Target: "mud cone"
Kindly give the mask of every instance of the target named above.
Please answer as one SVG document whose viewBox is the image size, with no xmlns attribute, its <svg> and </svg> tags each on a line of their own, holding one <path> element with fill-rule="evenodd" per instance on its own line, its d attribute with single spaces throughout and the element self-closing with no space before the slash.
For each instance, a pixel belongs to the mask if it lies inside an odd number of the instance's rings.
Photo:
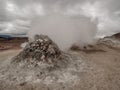
<svg viewBox="0 0 120 90">
<path fill-rule="evenodd" d="M 41 62 L 52 63 L 58 59 L 60 57 L 61 53 L 60 49 L 59 48 L 48 36 L 42 35 L 37 35 L 34 37 L 34 41 L 28 43 L 24 49 L 22 49 L 24 50 L 20 52 L 17 56 L 13 58 L 13 62 L 23 62 L 21 61 L 32 62 L 30 61 L 35 62 Z"/>
</svg>

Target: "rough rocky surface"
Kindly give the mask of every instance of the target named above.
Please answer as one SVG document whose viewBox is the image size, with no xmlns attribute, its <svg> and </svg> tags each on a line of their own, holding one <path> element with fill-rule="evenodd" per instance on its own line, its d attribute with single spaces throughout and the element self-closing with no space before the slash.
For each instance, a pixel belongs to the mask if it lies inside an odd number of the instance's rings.
<svg viewBox="0 0 120 90">
<path fill-rule="evenodd" d="M 22 52 L 20 51 L 16 51 L 0 52 L 0 90 L 120 90 L 120 43 L 119 39 L 108 38 L 104 38 L 97 42 L 97 44 L 93 46 L 89 46 L 84 49 L 73 50 L 67 51 L 63 53 L 62 51 L 61 56 L 62 56 L 59 60 L 57 59 L 55 64 L 50 64 L 42 61 L 36 62 L 40 65 L 35 66 L 31 63 L 27 63 L 29 62 L 27 60 L 23 60 L 15 63 L 11 63 L 12 59 L 11 60 L 12 56 L 18 55 L 19 52 Z"/>
<path fill-rule="evenodd" d="M 78 57 L 78 54 L 74 52 L 68 52 L 66 53 L 62 53 L 62 58 L 58 60 L 57 60 L 55 64 L 51 64 L 44 62 L 37 62 L 38 65 L 37 66 L 32 63 L 28 63 L 28 61 L 24 60 L 19 62 L 13 63 L 11 63 L 12 59 L 6 60 L 1 64 L 0 69 L 0 89 L 3 90 L 65 90 L 69 90 L 74 87 L 75 84 L 82 78 L 79 78 L 80 73 L 82 76 L 82 69 L 85 73 L 88 70 L 92 70 L 93 68 L 93 66 L 89 63 L 83 61 L 82 58 Z M 92 72 L 91 74 L 93 74 Z"/>
<path fill-rule="evenodd" d="M 21 53 L 19 54 L 14 58 L 13 62 L 18 62 L 27 61 L 25 62 L 37 64 L 38 62 L 42 62 L 53 63 L 58 59 L 60 58 L 61 54 L 61 52 L 58 47 L 48 36 L 42 35 L 37 35 L 34 37 L 34 41 L 28 43 L 26 46 L 23 50 L 24 51 L 19 52 Z"/>
</svg>

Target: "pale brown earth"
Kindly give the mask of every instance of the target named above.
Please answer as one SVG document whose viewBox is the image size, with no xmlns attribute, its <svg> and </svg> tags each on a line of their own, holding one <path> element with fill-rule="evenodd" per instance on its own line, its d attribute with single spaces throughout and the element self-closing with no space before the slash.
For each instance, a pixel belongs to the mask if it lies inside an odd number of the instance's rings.
<svg viewBox="0 0 120 90">
<path fill-rule="evenodd" d="M 48 74 L 48 76 L 44 76 L 44 79 L 32 79 L 35 73 L 35 71 L 33 75 L 30 71 L 30 73 L 30 75 L 29 75 L 24 74 L 30 70 L 26 69 L 25 70 L 29 70 L 25 72 L 23 68 L 18 70 L 16 75 L 15 76 L 17 77 L 18 80 L 16 80 L 10 79 L 15 75 L 8 77 L 7 75 L 11 75 L 13 74 L 8 74 L 9 73 L 11 72 L 6 70 L 6 71 L 4 70 L 5 66 L 10 65 L 9 60 L 10 62 L 10 58 L 16 55 L 21 51 L 19 50 L 11 50 L 0 52 L 0 90 L 120 90 L 120 47 L 119 40 L 115 41 L 117 42 L 111 43 L 107 42 L 107 44 L 102 42 L 103 43 L 99 43 L 93 47 L 90 48 L 85 50 L 77 50 L 73 51 L 71 50 L 66 52 L 74 56 L 72 57 L 74 58 L 70 58 L 71 60 L 70 64 L 67 68 L 59 70 L 56 70 L 51 74 L 55 74 L 53 76 Z M 57 75 L 56 73 L 61 74 L 57 76 L 56 75 L 57 79 L 53 79 L 56 74 Z M 19 79 L 19 77 L 24 77 L 25 77 L 24 80 Z M 14 70 L 10 70 L 14 74 L 12 71 Z M 2 72 L 3 70 L 4 72 L 4 73 Z M 7 71 L 8 72 L 7 74 L 6 74 Z M 63 72 L 62 74 L 60 73 Z M 17 75 L 19 76 L 18 78 Z M 27 76 L 27 80 L 26 78 Z"/>
<path fill-rule="evenodd" d="M 28 41 L 28 38 L 24 38 L 20 37 L 22 38 L 18 38 L 8 39 L 0 38 L 0 51 L 8 50 L 13 49 L 20 49 L 22 47 L 20 45 L 23 43 Z"/>
</svg>

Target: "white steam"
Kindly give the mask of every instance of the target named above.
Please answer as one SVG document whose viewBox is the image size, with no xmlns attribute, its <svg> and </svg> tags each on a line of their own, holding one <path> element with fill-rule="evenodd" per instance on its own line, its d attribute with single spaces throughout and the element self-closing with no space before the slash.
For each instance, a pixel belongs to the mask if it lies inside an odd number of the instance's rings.
<svg viewBox="0 0 120 90">
<path fill-rule="evenodd" d="M 78 16 L 80 17 L 75 16 L 74 18 L 74 16 L 70 16 L 62 14 L 56 14 L 58 13 L 54 14 L 46 15 L 42 17 L 38 17 L 34 18 L 32 23 L 31 25 L 31 29 L 28 34 L 31 40 L 33 40 L 34 35 L 38 34 L 42 34 L 47 35 L 54 41 L 56 42 L 59 47 L 63 50 L 64 49 L 66 49 L 72 46 L 72 44 L 78 44 L 82 47 L 84 45 L 93 43 L 95 35 L 96 35 L 97 28 L 97 24 L 91 21 L 90 19 L 83 16 Z"/>
</svg>

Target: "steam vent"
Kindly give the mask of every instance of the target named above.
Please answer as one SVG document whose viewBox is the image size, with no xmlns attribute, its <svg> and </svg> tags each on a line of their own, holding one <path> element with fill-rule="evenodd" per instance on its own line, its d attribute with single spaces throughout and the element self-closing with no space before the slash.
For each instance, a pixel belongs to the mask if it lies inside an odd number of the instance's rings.
<svg viewBox="0 0 120 90">
<path fill-rule="evenodd" d="M 30 63 L 37 64 L 39 62 L 50 63 L 52 64 L 60 57 L 61 53 L 60 49 L 58 47 L 48 36 L 42 35 L 35 35 L 34 40 L 34 41 L 28 43 L 24 49 L 23 50 L 23 51 L 18 54 L 13 60 L 13 62 L 20 62 L 24 61 Z"/>
</svg>

